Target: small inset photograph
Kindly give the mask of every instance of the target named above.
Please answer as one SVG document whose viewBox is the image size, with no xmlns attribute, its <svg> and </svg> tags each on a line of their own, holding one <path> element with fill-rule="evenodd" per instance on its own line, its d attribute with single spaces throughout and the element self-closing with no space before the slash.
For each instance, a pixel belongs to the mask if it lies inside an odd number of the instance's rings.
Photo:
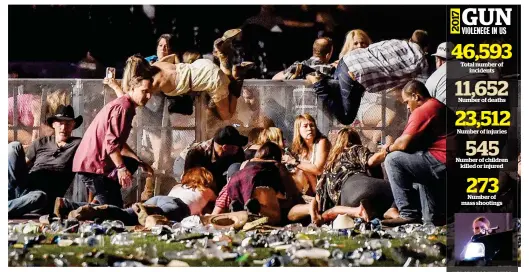
<svg viewBox="0 0 530 272">
<path fill-rule="evenodd" d="M 455 236 L 454 246 L 455 250 L 454 254 L 457 266 L 485 266 L 508 265 L 513 263 L 514 239 L 514 233 L 511 213 L 457 213 L 455 216 Z"/>
</svg>

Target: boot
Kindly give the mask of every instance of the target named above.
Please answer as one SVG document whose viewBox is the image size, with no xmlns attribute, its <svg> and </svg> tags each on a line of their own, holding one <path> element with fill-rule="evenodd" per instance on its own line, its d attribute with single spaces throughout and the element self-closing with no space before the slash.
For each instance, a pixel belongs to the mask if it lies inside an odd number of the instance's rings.
<svg viewBox="0 0 530 272">
<path fill-rule="evenodd" d="M 141 195 L 141 202 L 145 202 L 146 201 L 154 196 L 154 188 L 155 186 L 154 177 L 147 177 L 146 179 L 146 183 L 143 191 Z"/>
<path fill-rule="evenodd" d="M 136 203 L 132 205 L 132 207 L 133 211 L 137 214 L 138 218 L 138 222 L 143 226 L 145 226 L 146 220 L 149 215 L 159 215 L 163 214 L 163 212 L 159 207 L 152 205 L 145 205 L 141 203 Z"/>
</svg>

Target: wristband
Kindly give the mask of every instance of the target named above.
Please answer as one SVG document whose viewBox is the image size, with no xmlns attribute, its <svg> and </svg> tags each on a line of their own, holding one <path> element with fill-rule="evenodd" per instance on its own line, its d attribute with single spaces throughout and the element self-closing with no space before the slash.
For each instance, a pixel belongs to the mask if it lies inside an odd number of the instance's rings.
<svg viewBox="0 0 530 272">
<path fill-rule="evenodd" d="M 390 146 L 391 145 L 387 146 L 386 151 L 387 154 L 391 153 Z"/>
<path fill-rule="evenodd" d="M 123 164 L 119 164 L 116 168 L 116 169 L 120 170 L 124 168 L 126 168 L 125 164 L 121 163 Z"/>
</svg>

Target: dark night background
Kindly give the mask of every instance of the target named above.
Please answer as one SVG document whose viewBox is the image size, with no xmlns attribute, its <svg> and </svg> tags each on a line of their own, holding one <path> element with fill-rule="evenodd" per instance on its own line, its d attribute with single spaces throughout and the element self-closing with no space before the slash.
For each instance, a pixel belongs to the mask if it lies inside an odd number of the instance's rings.
<svg viewBox="0 0 530 272">
<path fill-rule="evenodd" d="M 167 6 L 155 6 L 155 16 L 153 20 L 148 18 L 140 5 L 120 5 L 98 6 L 83 5 L 67 6 L 53 6 L 9 5 L 9 34 L 8 44 L 10 65 L 28 62 L 59 62 L 76 63 L 85 57 L 87 50 L 103 66 L 112 66 L 121 67 L 128 56 L 137 53 L 148 56 L 156 52 L 156 40 L 162 33 L 171 33 L 177 35 L 176 50 L 181 53 L 189 49 L 196 49 L 203 53 L 211 52 L 213 40 L 221 35 L 225 30 L 243 26 L 246 19 L 259 13 L 260 5 L 242 5 L 197 6 L 193 5 Z M 445 6 L 386 6 L 382 5 L 360 6 L 311 6 L 305 11 L 298 5 L 275 6 L 275 14 L 285 19 L 306 22 L 315 22 L 318 13 L 330 16 L 336 24 L 332 31 L 325 29 L 321 22 L 310 28 L 296 28 L 281 26 L 283 33 L 273 33 L 267 30 L 252 26 L 245 26 L 243 34 L 243 42 L 245 47 L 246 59 L 254 60 L 259 41 L 264 41 L 267 65 L 271 71 L 277 71 L 297 60 L 310 58 L 312 42 L 321 33 L 334 39 L 336 57 L 340 51 L 346 32 L 357 27 L 368 32 L 374 42 L 394 38 L 408 38 L 415 29 L 427 30 L 431 38 L 431 54 L 446 37 L 446 21 Z"/>
</svg>

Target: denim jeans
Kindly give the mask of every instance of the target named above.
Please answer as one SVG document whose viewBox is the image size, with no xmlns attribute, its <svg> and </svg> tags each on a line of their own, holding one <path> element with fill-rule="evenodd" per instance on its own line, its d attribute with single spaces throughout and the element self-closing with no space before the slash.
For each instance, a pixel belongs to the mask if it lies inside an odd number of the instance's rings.
<svg viewBox="0 0 530 272">
<path fill-rule="evenodd" d="M 25 159 L 25 153 L 21 143 L 16 141 L 8 144 L 8 201 L 22 196 L 28 185 L 28 171 Z"/>
<path fill-rule="evenodd" d="M 350 125 L 354 121 L 357 114 L 364 91 L 364 87 L 356 81 L 351 78 L 348 73 L 348 68 L 342 59 L 339 62 L 335 75 L 335 79 L 323 79 L 315 83 L 313 87 L 318 97 L 330 113 L 343 125 Z"/>
<path fill-rule="evenodd" d="M 435 219 L 433 217 L 445 215 L 446 166 L 435 158 L 427 151 L 418 151 L 413 154 L 399 151 L 395 151 L 387 155 L 384 163 L 387 172 L 395 202 L 401 217 L 419 219 L 423 215 L 424 221 L 428 222 Z M 418 191 L 414 190 L 414 184 L 419 184 L 417 187 Z M 420 202 L 422 207 L 417 207 Z"/>
<path fill-rule="evenodd" d="M 121 191 L 121 186 L 116 178 L 110 178 L 104 175 L 91 173 L 77 172 L 74 183 L 78 185 L 82 182 L 89 191 L 93 193 L 94 199 L 98 201 L 101 204 L 105 204 L 114 205 L 120 207 L 124 206 Z M 129 157 L 124 156 L 123 159 L 125 165 L 131 174 L 135 173 L 139 165 L 138 161 Z M 74 188 L 78 191 L 74 193 L 74 199 L 78 200 L 82 198 L 84 192 L 79 192 L 84 188 Z"/>
<path fill-rule="evenodd" d="M 47 195 L 42 191 L 31 191 L 26 194 L 8 201 L 8 218 L 19 218 L 28 213 L 37 213 L 41 214 L 46 213 L 47 199 Z"/>
</svg>

